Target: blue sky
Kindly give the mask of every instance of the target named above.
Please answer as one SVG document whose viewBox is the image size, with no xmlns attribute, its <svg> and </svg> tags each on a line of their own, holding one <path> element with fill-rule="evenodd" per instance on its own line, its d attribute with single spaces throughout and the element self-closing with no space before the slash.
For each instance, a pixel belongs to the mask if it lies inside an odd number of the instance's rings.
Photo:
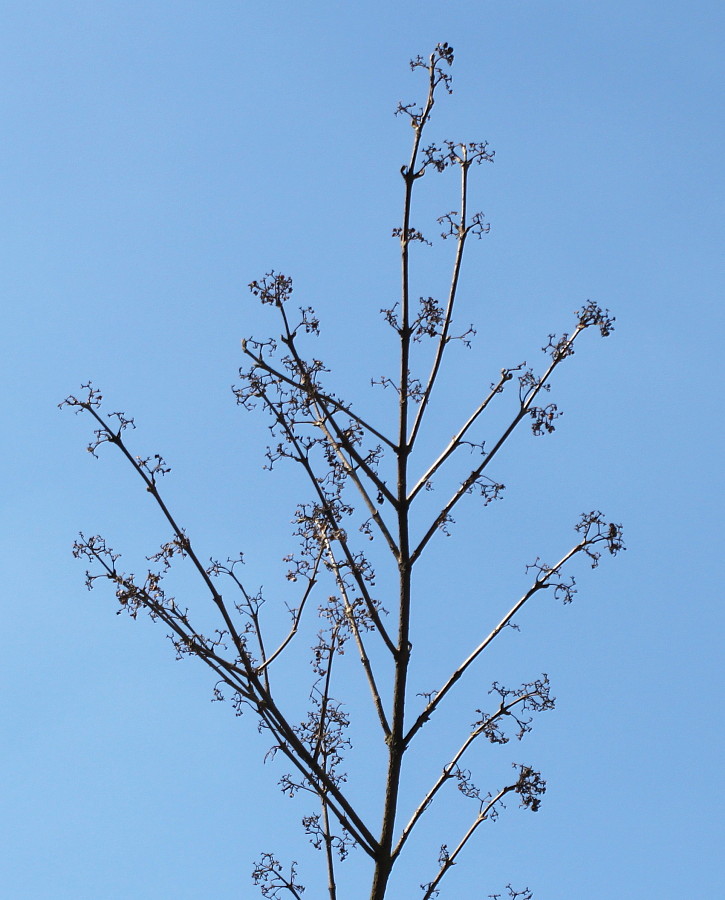
<svg viewBox="0 0 725 900">
<path fill-rule="evenodd" d="M 420 98 L 422 82 L 408 71 L 407 59 L 446 40 L 455 48 L 454 95 L 436 106 L 431 137 L 490 141 L 497 161 L 476 171 L 472 201 L 492 225 L 490 234 L 470 247 L 459 315 L 479 328 L 472 351 L 454 353 L 424 447 L 431 452 L 502 366 L 538 361 L 547 333 L 571 328 L 572 312 L 591 297 L 617 315 L 616 330 L 606 341 L 587 334 L 551 394 L 565 413 L 554 436 L 519 435 L 499 467 L 508 497 L 490 509 L 462 508 L 452 537 L 432 546 L 416 629 L 423 691 L 525 586 L 524 563 L 566 547 L 579 512 L 597 507 L 626 527 L 627 554 L 578 573 L 579 596 L 569 608 L 547 599 L 521 616 L 521 633 L 507 633 L 421 752 L 421 774 L 446 730 L 465 726 L 492 681 L 549 675 L 559 704 L 521 745 L 481 750 L 473 765 L 488 790 L 511 761 L 532 762 L 548 778 L 549 792 L 535 817 L 511 806 L 480 838 L 441 896 L 484 897 L 511 882 L 545 898 L 714 897 L 721 891 L 722 797 L 722 439 L 723 6 L 716 2 L 434 2 L 292 3 L 7 0 L 0 15 L 0 73 L 2 89 L 0 292 L 3 299 L 2 595 L 2 878 L 4 895 L 28 900 L 252 897 L 250 863 L 264 849 L 297 859 L 306 873 L 318 862 L 296 827 L 303 810 L 274 788 L 282 769 L 260 767 L 266 747 L 251 721 L 210 700 L 212 679 L 191 661 L 177 663 L 161 629 L 115 615 L 111 596 L 87 592 L 70 548 L 78 530 L 103 533 L 135 570 L 168 534 L 148 498 L 111 452 L 94 462 L 84 450 L 90 425 L 55 407 L 82 382 L 93 378 L 113 408 L 136 416 L 135 452 L 162 452 L 173 468 L 165 494 L 205 556 L 247 555 L 247 579 L 286 600 L 282 556 L 292 548 L 289 521 L 301 489 L 294 472 L 263 473 L 264 421 L 236 408 L 229 389 L 241 364 L 240 337 L 273 333 L 277 324 L 248 295 L 245 284 L 274 267 L 294 277 L 300 303 L 315 305 L 323 322 L 320 351 L 342 392 L 385 417 L 389 397 L 369 390 L 368 379 L 392 367 L 393 346 L 377 312 L 397 299 L 399 259 L 389 231 L 398 223 L 411 129 L 392 115 L 397 101 Z M 452 803 L 403 868 L 397 896 L 414 897 L 433 873 L 436 845 L 459 834 L 467 810 Z M 446 244 L 419 258 L 420 293 L 440 294 L 446 284 Z M 443 177 L 421 190 L 420 222 L 455 207 L 455 184 Z M 375 754 L 363 747 L 354 772 L 373 776 Z M 190 605 L 202 598 L 182 572 L 178 585 Z M 344 898 L 365 897 L 355 879 Z M 311 876 L 307 897 L 321 896 Z"/>
</svg>

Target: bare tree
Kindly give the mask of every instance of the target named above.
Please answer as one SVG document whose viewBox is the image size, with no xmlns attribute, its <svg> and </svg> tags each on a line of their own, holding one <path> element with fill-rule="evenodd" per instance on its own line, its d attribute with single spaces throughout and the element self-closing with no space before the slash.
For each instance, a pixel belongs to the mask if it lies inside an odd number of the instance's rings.
<svg viewBox="0 0 725 900">
<path fill-rule="evenodd" d="M 528 567 L 530 586 L 462 652 L 460 662 L 413 713 L 411 622 L 421 606 L 414 603 L 413 571 L 437 532 L 446 530 L 455 509 L 468 494 L 477 494 L 487 506 L 505 490 L 492 473 L 492 465 L 517 427 L 526 422 L 536 436 L 553 431 L 559 412 L 555 403 L 543 401 L 555 372 L 573 353 L 581 335 L 592 327 L 609 336 L 614 319 L 592 301 L 577 310 L 571 332 L 546 337 L 546 363 L 539 372 L 523 364 L 503 369 L 434 459 L 420 462 L 419 444 L 449 345 L 456 340 L 468 344 L 474 330 L 452 331 L 465 244 L 489 230 L 481 214 L 469 211 L 469 180 L 475 166 L 494 160 L 487 143 L 423 143 L 438 94 L 451 92 L 452 47 L 440 43 L 429 57 L 410 61 L 428 80 L 423 104 L 399 104 L 397 112 L 412 125 L 412 151 L 401 171 L 404 191 L 402 222 L 393 232 L 400 242 L 402 281 L 399 304 L 381 311 L 399 346 L 397 373 L 376 380 L 395 400 L 397 424 L 392 434 L 325 385 L 326 367 L 304 346 L 319 333 L 319 321 L 310 306 L 292 310 L 292 279 L 273 271 L 250 284 L 252 294 L 275 311 L 281 327 L 278 339 L 242 341 L 247 364 L 234 391 L 238 404 L 249 410 L 260 407 L 271 419 L 272 442 L 267 451 L 267 468 L 289 459 L 302 469 L 310 492 L 293 514 L 299 549 L 287 557 L 289 581 L 299 589 L 285 632 L 270 633 L 265 597 L 248 589 L 241 575 L 241 558 L 206 563 L 163 499 L 158 482 L 170 470 L 161 456 L 136 457 L 126 441 L 134 420 L 121 413 L 101 414 L 101 393 L 90 383 L 61 404 L 90 415 L 96 423 L 90 453 L 106 443 L 116 445 L 155 500 L 172 533 L 170 539 L 148 558 L 151 565 L 142 579 L 122 571 L 117 555 L 100 536 L 79 537 L 73 553 L 91 563 L 86 582 L 91 589 L 99 579 L 112 582 L 119 605 L 135 619 L 142 610 L 165 624 L 178 656 L 195 656 L 211 668 L 216 677 L 215 698 L 229 698 L 238 714 L 249 708 L 271 740 L 269 755 L 285 757 L 291 769 L 280 781 L 284 793 L 314 798 L 315 808 L 301 819 L 305 834 L 323 856 L 330 900 L 341 896 L 341 864 L 352 850 L 368 856 L 371 870 L 369 900 L 386 898 L 391 874 L 414 831 L 441 791 L 452 784 L 473 802 L 473 813 L 463 833 L 442 844 L 428 880 L 421 885 L 423 900 L 438 896 L 444 877 L 460 859 L 482 823 L 497 817 L 507 797 L 536 812 L 546 783 L 531 765 L 515 763 L 509 780 L 484 792 L 475 785 L 463 759 L 477 740 L 503 744 L 530 731 L 532 714 L 555 706 L 546 674 L 513 689 L 494 682 L 495 708 L 481 711 L 453 754 L 441 760 L 439 777 L 420 788 L 418 805 L 403 814 L 400 791 L 412 744 L 492 643 L 535 595 L 548 590 L 567 604 L 576 592 L 568 564 L 579 555 L 596 568 L 603 550 L 615 556 L 623 548 L 621 528 L 597 511 L 585 512 L 575 526 L 577 538 L 552 565 L 537 559 Z M 429 241 L 412 224 L 414 190 L 425 173 L 456 169 L 460 178 L 459 209 L 438 219 L 454 249 L 449 291 L 444 300 L 411 297 L 411 246 Z M 379 797 L 376 818 L 363 809 L 360 786 L 349 780 L 344 767 L 350 745 L 350 704 L 342 701 L 337 687 L 340 658 L 350 645 L 369 694 L 376 733 L 366 738 L 384 749 L 386 764 L 379 784 L 364 784 L 364 795 Z M 163 580 L 176 556 L 191 562 L 219 619 L 213 634 L 203 633 L 191 611 L 167 596 Z M 311 627 L 316 632 L 309 671 L 309 707 L 300 719 L 274 676 L 275 668 Z M 284 866 L 272 852 L 262 854 L 251 876 L 265 898 L 302 897 L 297 861 Z M 444 470 L 458 471 L 455 488 L 428 521 L 419 511 L 419 499 Z M 504 403 L 510 399 L 506 425 L 484 443 L 480 436 L 489 406 Z M 375 587 L 376 570 L 385 565 L 396 586 L 381 597 Z M 428 369 L 420 378 L 415 355 L 428 346 Z M 509 897 L 531 898 L 530 890 L 507 887 Z M 378 560 L 359 545 L 375 537 Z M 226 580 L 232 599 L 220 593 L 220 580 Z"/>
</svg>

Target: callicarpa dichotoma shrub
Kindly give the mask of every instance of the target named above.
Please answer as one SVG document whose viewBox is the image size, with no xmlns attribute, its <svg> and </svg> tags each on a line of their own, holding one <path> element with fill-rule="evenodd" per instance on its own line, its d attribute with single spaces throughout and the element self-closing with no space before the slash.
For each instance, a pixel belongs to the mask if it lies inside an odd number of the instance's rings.
<svg viewBox="0 0 725 900">
<path fill-rule="evenodd" d="M 421 821 L 435 816 L 438 795 L 456 787 L 470 802 L 470 818 L 459 834 L 445 835 L 438 854 L 414 884 L 396 887 L 396 897 L 437 898 L 453 865 L 464 862 L 482 824 L 495 819 L 509 800 L 535 813 L 547 786 L 537 769 L 516 759 L 506 782 L 479 789 L 466 759 L 474 743 L 504 744 L 531 731 L 532 714 L 554 708 L 546 674 L 517 687 L 491 686 L 492 704 L 471 714 L 476 718 L 451 749 L 442 740 L 439 773 L 430 783 L 419 783 L 418 800 L 412 806 L 401 795 L 402 778 L 416 782 L 410 751 L 424 730 L 434 729 L 442 706 L 529 601 L 544 591 L 568 603 L 576 590 L 569 563 L 580 556 L 595 568 L 603 552 L 615 555 L 623 548 L 621 527 L 594 510 L 584 512 L 574 526 L 576 538 L 551 565 L 539 559 L 527 566 L 529 585 L 515 602 L 506 604 L 460 653 L 460 661 L 432 691 L 410 682 L 414 617 L 431 613 L 417 599 L 427 588 L 413 577 L 437 534 L 448 529 L 456 506 L 473 494 L 484 507 L 501 497 L 504 487 L 496 478 L 496 461 L 519 425 L 540 436 L 553 431 L 560 412 L 547 398 L 552 378 L 589 329 L 609 336 L 614 321 L 607 311 L 588 301 L 576 312 L 569 332 L 545 337 L 545 364 L 536 370 L 523 364 L 501 369 L 465 419 L 428 460 L 421 439 L 450 345 L 472 341 L 473 327 L 457 332 L 453 326 L 465 246 L 489 231 L 481 213 L 469 210 L 469 186 L 475 169 L 495 158 L 487 142 L 427 142 L 433 105 L 451 89 L 452 48 L 444 43 L 410 63 L 428 84 L 422 104 L 399 104 L 397 113 L 412 129 L 412 149 L 402 170 L 402 220 L 392 233 L 399 243 L 402 278 L 398 303 L 381 311 L 398 347 L 394 372 L 371 380 L 383 389 L 380 404 L 393 402 L 395 426 L 390 430 L 337 393 L 328 383 L 328 369 L 312 350 L 320 325 L 313 308 L 294 304 L 292 278 L 273 270 L 249 285 L 252 294 L 277 317 L 276 338 L 243 340 L 245 363 L 234 391 L 238 405 L 267 416 L 271 433 L 266 468 L 291 460 L 303 473 L 308 489 L 293 513 L 296 549 L 286 557 L 288 588 L 297 592 L 283 630 L 267 596 L 246 586 L 241 558 L 206 561 L 164 500 L 159 483 L 170 470 L 161 455 L 139 456 L 129 447 L 130 416 L 101 412 L 101 392 L 90 383 L 62 404 L 90 416 L 96 425 L 89 452 L 109 443 L 121 453 L 155 501 L 170 530 L 169 540 L 148 557 L 148 571 L 139 578 L 121 568 L 118 555 L 101 536 L 80 536 L 73 552 L 88 563 L 87 586 L 110 581 L 120 608 L 135 619 L 141 611 L 164 624 L 179 657 L 195 656 L 215 673 L 214 698 L 229 700 L 237 713 L 249 712 L 269 739 L 269 757 L 285 758 L 288 770 L 279 781 L 283 793 L 303 799 L 302 842 L 318 849 L 330 900 L 366 895 L 372 900 L 392 897 L 389 879 Z M 424 176 L 451 170 L 459 175 L 458 209 L 437 219 L 452 248 L 450 287 L 444 299 L 411 296 L 412 249 L 430 242 L 413 224 L 414 198 Z M 351 702 L 339 677 L 344 653 L 359 664 L 359 683 L 369 697 L 370 729 L 364 740 L 385 761 L 361 784 L 346 771 L 351 748 Z M 265 898 L 301 898 L 306 886 L 297 860 L 281 861 L 270 847 L 255 862 L 251 877 Z M 215 631 L 202 630 L 195 612 L 167 594 L 164 577 L 178 558 L 193 566 L 217 620 Z M 297 685 L 306 679 L 307 708 L 300 711 L 275 673 L 282 660 L 312 636 L 311 659 L 296 675 Z M 430 517 L 420 502 L 444 472 L 455 473 L 455 486 Z M 354 853 L 369 861 L 369 885 L 347 880 L 345 862 Z M 490 406 L 508 410 L 504 425 L 491 433 L 486 415 Z M 530 889 L 508 885 L 506 896 L 528 900 Z"/>
</svg>

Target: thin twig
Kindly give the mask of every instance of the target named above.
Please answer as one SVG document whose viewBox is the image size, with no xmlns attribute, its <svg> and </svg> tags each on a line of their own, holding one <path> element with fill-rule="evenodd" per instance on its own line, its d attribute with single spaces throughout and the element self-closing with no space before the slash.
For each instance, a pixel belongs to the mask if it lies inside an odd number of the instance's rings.
<svg viewBox="0 0 725 900">
<path fill-rule="evenodd" d="M 393 859 L 398 856 L 416 824 L 429 807 L 441 787 L 454 776 L 454 770 L 466 751 L 479 736 L 487 731 L 493 723 L 502 717 L 508 715 L 511 709 L 535 695 L 533 692 L 518 697 L 509 704 L 502 703 L 497 711 L 476 727 L 467 737 L 459 749 L 444 767 L 440 776 L 421 801 L 403 830 L 393 853 Z"/>
<path fill-rule="evenodd" d="M 357 646 L 360 660 L 370 689 L 374 705 L 385 737 L 390 737 L 390 728 L 371 664 L 361 635 L 354 609 L 347 592 L 347 587 L 340 573 L 339 567 L 332 548 L 328 541 L 327 548 L 331 567 L 335 575 L 336 582 L 344 603 L 346 615 Z"/>
<path fill-rule="evenodd" d="M 518 425 L 527 414 L 533 401 L 546 386 L 551 375 L 555 369 L 562 361 L 566 357 L 566 353 L 557 354 L 544 373 L 537 381 L 521 402 L 518 412 L 480 464 L 473 469 L 441 510 L 422 538 L 412 555 L 411 562 L 415 563 L 420 556 L 424 548 L 435 533 L 447 519 L 453 509 L 461 499 L 473 486 Z M 585 326 L 579 325 L 575 328 L 565 347 L 570 348 L 579 334 L 583 331 Z"/>
<path fill-rule="evenodd" d="M 577 553 L 584 549 L 590 542 L 584 540 L 578 544 L 565 554 L 555 566 L 551 567 L 543 578 L 537 578 L 532 586 L 514 605 L 487 636 L 456 669 L 425 707 L 409 730 L 405 737 L 405 742 L 407 746 L 415 735 L 428 720 L 450 690 L 469 667 L 508 624 L 516 614 L 532 596 L 548 587 L 547 583 L 552 576 L 559 573 L 562 566 Z"/>
<path fill-rule="evenodd" d="M 515 784 L 502 789 L 483 807 L 454 850 L 450 855 L 446 855 L 444 862 L 434 880 L 427 885 L 422 900 L 429 900 L 436 895 L 437 888 L 444 876 L 456 862 L 457 858 L 480 825 L 485 821 L 491 811 L 502 799 L 507 794 L 515 789 Z"/>
<path fill-rule="evenodd" d="M 352 411 L 350 407 L 328 394 L 318 391 L 318 395 L 324 402 L 336 407 L 339 411 L 348 416 L 360 425 L 364 429 L 387 445 L 392 449 L 395 449 L 395 443 L 360 416 Z M 270 375 L 292 387 L 299 389 L 299 383 L 274 367 L 261 355 L 256 355 L 247 347 L 247 341 L 242 341 L 243 352 Z"/>
<path fill-rule="evenodd" d="M 442 361 L 445 348 L 449 340 L 449 333 L 459 280 L 465 243 L 469 230 L 466 224 L 467 198 L 467 180 L 470 163 L 466 159 L 466 148 L 463 144 L 463 160 L 461 160 L 461 212 L 456 249 L 443 326 L 441 330 L 431 371 L 417 411 L 408 441 L 408 447 L 413 447 L 423 419 Z"/>
<path fill-rule="evenodd" d="M 487 396 L 470 416 L 447 446 L 416 484 L 410 493 L 408 498 L 411 502 L 421 489 L 426 485 L 436 472 L 460 445 L 467 432 L 485 410 L 491 401 L 501 390 L 506 381 L 510 380 L 510 375 L 507 370 L 503 370 L 498 382 L 493 386 Z"/>
<path fill-rule="evenodd" d="M 269 657 L 263 657 L 263 662 L 255 668 L 258 673 L 265 672 L 271 664 L 285 649 L 298 631 L 299 624 L 304 608 L 313 589 L 317 582 L 316 578 L 323 552 L 322 548 L 320 548 L 314 566 L 313 572 L 309 579 L 307 587 L 300 602 L 300 604 L 295 613 L 290 631 L 277 648 Z"/>
</svg>

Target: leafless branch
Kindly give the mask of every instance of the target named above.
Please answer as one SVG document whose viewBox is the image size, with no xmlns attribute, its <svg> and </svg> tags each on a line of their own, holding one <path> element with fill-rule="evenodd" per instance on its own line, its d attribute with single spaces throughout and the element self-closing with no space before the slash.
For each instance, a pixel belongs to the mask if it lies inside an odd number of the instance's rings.
<svg viewBox="0 0 725 900">
<path fill-rule="evenodd" d="M 518 410 L 510 423 L 479 465 L 472 470 L 441 510 L 413 552 L 411 558 L 412 564 L 416 561 L 431 538 L 449 519 L 451 512 L 465 494 L 469 493 L 521 421 L 529 414 L 535 413 L 532 428 L 535 434 L 541 433 L 542 428 L 553 430 L 549 422 L 544 426 L 536 413 L 541 412 L 546 416 L 546 411 L 533 410 L 532 403 L 541 392 L 547 389 L 550 377 L 563 360 L 574 354 L 574 344 L 577 337 L 588 327 L 593 324 L 598 325 L 603 335 L 609 334 L 613 320 L 595 304 L 589 304 L 578 312 L 578 323 L 570 338 L 567 334 L 554 346 L 551 353 L 552 360 L 542 376 L 528 379 L 524 376 L 520 377 L 523 389 Z"/>
<path fill-rule="evenodd" d="M 262 662 L 256 667 L 258 674 L 266 671 L 275 659 L 279 657 L 297 633 L 304 608 L 311 593 L 317 582 L 317 576 L 323 553 L 321 548 L 315 560 L 313 571 L 299 605 L 294 612 L 292 626 L 289 632 L 273 653 L 267 657 L 264 652 L 263 640 L 257 619 L 255 617 L 255 630 L 259 637 L 259 641 L 262 654 Z"/>
<path fill-rule="evenodd" d="M 441 160 L 438 164 L 441 168 L 447 164 L 458 164 L 461 172 L 461 208 L 460 217 L 455 223 L 451 220 L 451 231 L 456 237 L 456 250 L 445 313 L 430 374 L 420 402 L 408 441 L 410 448 L 414 444 L 424 416 L 442 361 L 444 351 L 450 340 L 450 327 L 459 281 L 466 239 L 471 232 L 480 229 L 481 234 L 484 230 L 477 216 L 470 223 L 467 218 L 468 192 L 468 176 L 471 165 L 484 159 L 492 162 L 494 153 L 487 153 L 487 144 L 457 145 L 448 142 L 448 154 L 441 156 Z"/>
<path fill-rule="evenodd" d="M 243 557 L 205 566 L 161 495 L 158 483 L 170 470 L 162 456 L 134 457 L 124 437 L 135 421 L 121 412 L 101 414 L 101 394 L 90 382 L 62 404 L 92 416 L 95 434 L 88 448 L 94 457 L 101 444 L 114 444 L 133 468 L 171 528 L 171 538 L 146 559 L 150 568 L 141 578 L 120 569 L 119 556 L 98 536 L 78 539 L 73 552 L 91 563 L 85 582 L 90 589 L 100 578 L 112 583 L 120 610 L 136 618 L 140 611 L 165 624 L 178 657 L 196 656 L 215 674 L 214 700 L 230 699 L 235 714 L 250 712 L 272 743 L 267 756 L 288 760 L 292 768 L 278 780 L 284 794 L 315 800 L 313 810 L 301 818 L 304 834 L 324 858 L 329 900 L 337 900 L 343 862 L 356 846 L 368 856 L 372 867 L 369 900 L 387 900 L 393 868 L 424 813 L 440 802 L 449 783 L 479 806 L 475 817 L 452 851 L 442 844 L 435 878 L 422 886 L 425 900 L 437 896 L 442 881 L 484 820 L 495 820 L 507 794 L 517 794 L 522 807 L 537 811 L 547 784 L 529 765 L 514 764 L 517 777 L 494 794 L 481 792 L 462 760 L 479 738 L 501 745 L 531 729 L 532 713 L 553 708 L 547 675 L 512 690 L 494 681 L 497 709 L 476 709 L 477 717 L 462 736 L 401 830 L 397 820 L 410 743 L 465 674 L 535 594 L 547 590 L 568 604 L 577 590 L 567 564 L 580 554 L 595 568 L 604 550 L 613 555 L 624 549 L 621 527 L 595 510 L 583 514 L 576 526 L 577 543 L 552 566 L 537 558 L 529 566 L 531 585 L 494 627 L 425 700 L 423 710 L 413 719 L 409 670 L 412 656 L 411 631 L 421 607 L 414 602 L 413 567 L 466 493 L 479 492 L 486 505 L 504 490 L 486 471 L 517 426 L 527 418 L 535 436 L 552 432 L 561 413 L 556 404 L 539 401 L 559 365 L 573 353 L 580 333 L 593 326 L 607 337 L 615 320 L 591 300 L 578 310 L 572 334 L 549 335 L 543 350 L 549 358 L 541 376 L 524 364 L 504 370 L 433 460 L 423 457 L 420 433 L 428 425 L 442 377 L 446 348 L 455 339 L 469 345 L 474 326 L 456 334 L 462 267 L 469 236 L 480 237 L 489 230 L 481 213 L 470 213 L 472 166 L 494 160 L 486 142 L 429 142 L 427 135 L 433 109 L 441 92 L 451 92 L 452 47 L 441 42 L 427 58 L 415 57 L 410 68 L 426 73 L 427 91 L 422 104 L 400 103 L 396 112 L 408 120 L 414 132 L 409 160 L 400 170 L 403 181 L 402 216 L 393 233 L 400 245 L 400 301 L 382 312 L 398 343 L 397 370 L 372 382 L 390 388 L 397 419 L 388 434 L 323 386 L 329 370 L 304 348 L 321 331 L 317 316 L 310 306 L 293 307 L 293 279 L 273 270 L 248 286 L 262 305 L 273 307 L 279 338 L 242 340 L 246 361 L 234 393 L 240 407 L 265 413 L 272 437 L 266 451 L 267 470 L 286 459 L 303 468 L 307 497 L 294 503 L 293 530 L 297 548 L 286 556 L 288 582 L 296 585 L 295 601 L 285 604 L 291 621 L 280 628 L 269 614 L 265 593 L 248 591 L 238 569 Z M 460 175 L 459 209 L 438 217 L 443 237 L 455 240 L 448 294 L 443 300 L 422 296 L 414 308 L 411 250 L 431 243 L 413 223 L 422 176 L 457 168 Z M 373 730 L 387 759 L 381 769 L 378 825 L 373 830 L 347 783 L 352 714 L 339 687 L 345 683 L 341 658 L 353 641 L 381 731 Z M 164 577 L 177 559 L 188 559 L 211 599 L 214 631 L 204 634 L 192 621 L 191 613 L 166 592 Z M 412 518 L 413 502 L 463 446 L 481 454 L 430 522 L 421 525 Z M 301 899 L 306 887 L 298 879 L 296 861 L 283 865 L 273 853 L 264 852 L 253 869 L 252 880 L 267 900 Z M 314 636 L 302 714 L 295 693 L 272 674 L 294 639 L 310 630 Z M 489 444 L 477 436 L 492 401 L 511 382 L 518 385 L 518 398 L 502 432 Z M 432 352 L 427 377 L 419 375 L 416 348 L 424 342 Z M 311 628 L 312 595 L 319 596 L 324 582 L 332 586 L 316 606 L 318 629 Z M 233 603 L 218 591 L 221 575 L 233 582 Z M 383 539 L 362 552 L 358 536 Z M 531 892 L 509 889 L 509 897 L 530 900 Z M 384 595 L 375 587 L 381 564 Z M 422 475 L 413 482 L 413 464 Z"/>
<path fill-rule="evenodd" d="M 520 740 L 530 728 L 530 720 L 522 720 L 514 715 L 515 708 L 520 705 L 525 709 L 543 710 L 554 708 L 554 701 L 549 697 L 548 678 L 544 674 L 543 679 L 523 686 L 521 690 L 507 691 L 495 683 L 492 692 L 498 692 L 502 698 L 498 709 L 492 715 L 483 715 L 475 724 L 473 729 L 448 763 L 444 766 L 440 776 L 421 801 L 403 830 L 392 856 L 397 858 L 411 833 L 422 816 L 429 808 L 439 790 L 448 782 L 457 777 L 459 763 L 466 752 L 476 739 L 483 735 L 493 743 L 506 743 L 508 739 L 501 730 L 500 725 L 501 720 L 507 717 L 514 717 L 519 727 L 517 736 Z M 515 699 L 505 702 L 508 695 L 513 695 Z"/>
<path fill-rule="evenodd" d="M 439 860 L 441 864 L 438 873 L 432 881 L 420 886 L 424 891 L 422 900 L 429 900 L 439 895 L 438 886 L 446 874 L 456 862 L 458 857 L 479 826 L 491 816 L 506 795 L 516 789 L 514 784 L 501 789 L 497 794 L 489 799 L 481 808 L 478 814 L 453 851 L 449 853 L 446 845 L 442 845 Z"/>
<path fill-rule="evenodd" d="M 390 728 L 371 664 L 362 637 L 359 617 L 356 611 L 354 602 L 350 599 L 345 581 L 341 576 L 339 567 L 332 547 L 328 542 L 327 549 L 331 567 L 335 575 L 337 585 L 343 600 L 347 620 L 357 646 L 360 660 L 370 689 L 376 711 L 384 734 L 387 738 L 390 734 Z"/>
<path fill-rule="evenodd" d="M 612 523 L 606 524 L 601 514 L 596 511 L 583 515 L 575 527 L 583 535 L 582 540 L 573 547 L 553 566 L 540 565 L 537 561 L 533 566 L 536 570 L 536 576 L 532 585 L 504 616 L 494 628 L 456 669 L 429 702 L 406 734 L 405 739 L 406 746 L 428 720 L 447 694 L 472 664 L 504 629 L 527 602 L 538 592 L 552 588 L 556 596 L 563 598 L 565 602 L 570 602 L 575 591 L 573 580 L 557 580 L 567 562 L 579 553 L 585 553 L 592 561 L 593 566 L 598 565 L 599 551 L 592 548 L 599 544 L 605 544 L 611 554 L 615 555 L 624 548 L 621 538 L 621 527 Z"/>
<path fill-rule="evenodd" d="M 468 431 L 486 409 L 493 398 L 502 391 L 505 383 L 511 380 L 513 370 L 502 369 L 499 380 L 491 388 L 490 392 L 459 430 L 439 456 L 430 466 L 411 491 L 408 500 L 412 501 L 421 489 L 425 487 L 433 476 L 452 454 L 463 445 L 463 440 Z"/>
</svg>

